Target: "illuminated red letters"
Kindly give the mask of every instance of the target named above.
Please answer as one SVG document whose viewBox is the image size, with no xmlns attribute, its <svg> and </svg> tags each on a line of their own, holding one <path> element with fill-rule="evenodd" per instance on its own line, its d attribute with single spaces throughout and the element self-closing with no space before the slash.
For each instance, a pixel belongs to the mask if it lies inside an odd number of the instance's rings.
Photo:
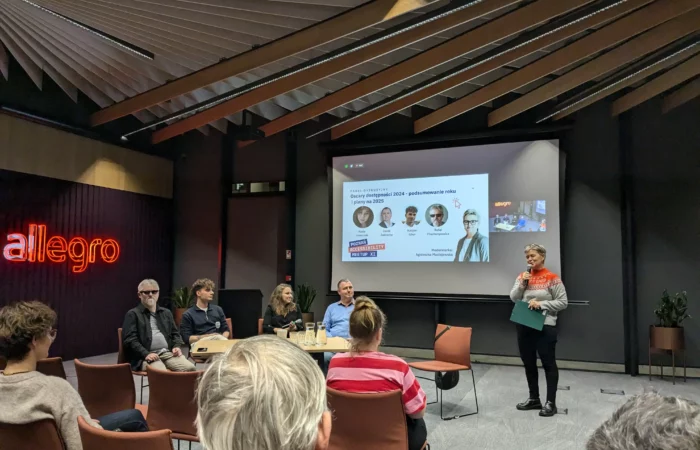
<svg viewBox="0 0 700 450">
<path fill-rule="evenodd" d="M 7 235 L 8 243 L 3 250 L 3 255 L 6 260 L 13 262 L 43 262 L 47 260 L 54 263 L 63 263 L 69 259 L 73 263 L 72 272 L 81 273 L 85 271 L 90 263 L 96 263 L 98 251 L 101 259 L 107 263 L 114 263 L 119 258 L 120 250 L 119 244 L 113 239 L 94 239 L 89 242 L 84 237 L 75 237 L 68 241 L 60 236 L 53 236 L 47 239 L 47 230 L 46 225 L 30 224 L 28 236 L 18 233 L 11 233 Z"/>
</svg>

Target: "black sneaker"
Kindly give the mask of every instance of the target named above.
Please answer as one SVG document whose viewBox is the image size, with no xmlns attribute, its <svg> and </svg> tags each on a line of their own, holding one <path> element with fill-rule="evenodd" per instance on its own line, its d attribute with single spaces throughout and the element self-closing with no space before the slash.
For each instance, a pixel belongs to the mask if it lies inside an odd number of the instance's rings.
<svg viewBox="0 0 700 450">
<path fill-rule="evenodd" d="M 539 416 L 544 417 L 551 417 L 557 414 L 557 409 L 556 405 L 552 402 L 548 401 L 541 410 L 539 414 Z"/>
<path fill-rule="evenodd" d="M 525 411 L 532 410 L 541 409 L 543 408 L 541 402 L 539 398 L 535 399 L 532 399 L 532 398 L 516 405 L 516 408 L 521 411 Z"/>
</svg>

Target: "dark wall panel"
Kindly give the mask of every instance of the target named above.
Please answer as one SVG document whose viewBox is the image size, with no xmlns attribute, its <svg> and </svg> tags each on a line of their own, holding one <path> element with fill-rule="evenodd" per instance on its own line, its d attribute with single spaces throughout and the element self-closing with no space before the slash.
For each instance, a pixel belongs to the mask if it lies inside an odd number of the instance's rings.
<svg viewBox="0 0 700 450">
<path fill-rule="evenodd" d="M 103 263 L 99 257 L 81 273 L 72 273 L 70 261 L 64 263 L 42 262 L 10 262 L 0 256 L 0 306 L 19 300 L 40 300 L 52 306 L 58 313 L 58 337 L 51 350 L 51 354 L 65 359 L 117 352 L 117 329 L 121 326 L 125 312 L 138 304 L 137 285 L 143 278 L 154 278 L 160 283 L 161 299 L 167 296 L 171 286 L 172 244 L 172 200 L 59 180 L 0 170 L 0 234 L 4 249 L 7 234 L 15 232 L 27 235 L 29 223 L 46 224 L 48 237 L 58 235 L 69 240 L 80 235 L 89 241 L 95 238 L 113 238 L 119 243 L 121 252 L 117 261 L 111 264 Z"/>
</svg>

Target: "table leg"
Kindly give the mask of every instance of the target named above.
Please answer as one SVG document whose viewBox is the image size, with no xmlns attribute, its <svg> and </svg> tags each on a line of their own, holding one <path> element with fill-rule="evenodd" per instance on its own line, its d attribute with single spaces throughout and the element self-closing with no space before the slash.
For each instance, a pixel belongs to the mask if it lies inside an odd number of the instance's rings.
<svg viewBox="0 0 700 450">
<path fill-rule="evenodd" d="M 663 379 L 664 366 L 663 363 L 663 359 L 662 357 L 660 364 L 660 368 L 661 374 L 660 378 Z M 665 356 L 665 351 L 664 354 Z"/>
<path fill-rule="evenodd" d="M 651 355 L 651 343 L 649 344 L 648 355 L 648 359 L 649 377 L 649 381 L 651 381 L 652 362 Z"/>
<path fill-rule="evenodd" d="M 683 349 L 683 353 L 684 375 L 684 382 L 687 382 L 686 373 L 686 351 L 687 350 Z"/>
</svg>

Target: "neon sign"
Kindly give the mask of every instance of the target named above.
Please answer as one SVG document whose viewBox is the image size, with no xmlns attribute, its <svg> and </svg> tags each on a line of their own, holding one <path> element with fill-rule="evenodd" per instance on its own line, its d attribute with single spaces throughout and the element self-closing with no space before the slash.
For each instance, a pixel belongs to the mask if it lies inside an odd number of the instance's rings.
<svg viewBox="0 0 700 450">
<path fill-rule="evenodd" d="M 99 254 L 100 259 L 107 263 L 113 263 L 119 258 L 120 248 L 116 240 L 112 239 L 93 239 L 89 241 L 82 237 L 74 237 L 69 241 L 60 236 L 53 236 L 47 239 L 47 229 L 46 225 L 29 224 L 29 234 L 11 233 L 7 235 L 8 243 L 3 250 L 3 255 L 6 260 L 13 262 L 20 262 L 41 263 L 48 261 L 55 263 L 65 263 L 68 259 L 73 263 L 72 272 L 81 273 L 87 269 L 88 264 L 95 263 Z"/>
</svg>

